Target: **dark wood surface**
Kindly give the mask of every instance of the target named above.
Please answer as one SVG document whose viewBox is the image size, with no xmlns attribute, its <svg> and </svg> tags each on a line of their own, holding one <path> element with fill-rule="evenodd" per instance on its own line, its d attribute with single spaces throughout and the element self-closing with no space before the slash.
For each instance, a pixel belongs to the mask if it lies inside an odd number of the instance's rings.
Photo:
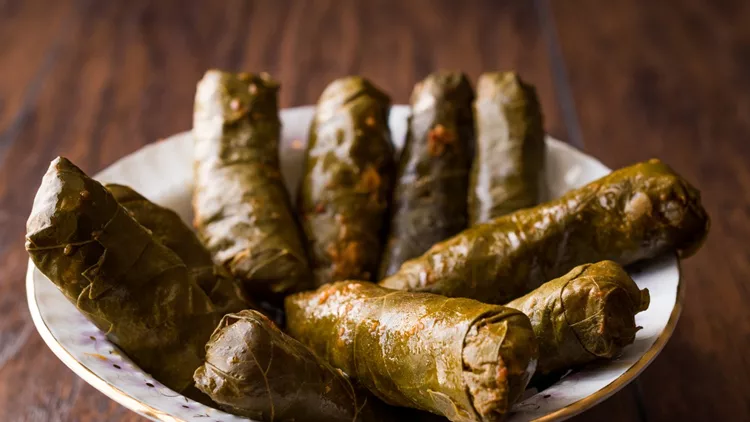
<svg viewBox="0 0 750 422">
<path fill-rule="evenodd" d="M 363 73 L 392 94 L 395 102 L 405 103 L 414 83 L 435 68 L 464 69 L 473 79 L 484 70 L 515 69 L 539 88 L 548 132 L 588 151 L 613 168 L 655 156 L 665 160 L 701 188 L 714 225 L 704 250 L 682 265 L 688 296 L 676 333 L 656 362 L 635 382 L 600 405 L 575 419 L 579 421 L 750 420 L 750 247 L 750 6 L 741 1 L 685 1 L 681 2 L 568 0 L 552 1 L 295 1 L 192 1 L 0 0 L 0 287 L 0 421 L 143 421 L 87 385 L 58 361 L 35 332 L 25 302 L 24 274 L 27 260 L 23 245 L 24 223 L 41 176 L 54 155 L 65 155 L 91 173 L 146 144 L 190 127 L 194 84 L 208 67 L 270 72 L 282 82 L 281 102 L 284 107 L 314 103 L 327 82 L 344 74 Z"/>
</svg>

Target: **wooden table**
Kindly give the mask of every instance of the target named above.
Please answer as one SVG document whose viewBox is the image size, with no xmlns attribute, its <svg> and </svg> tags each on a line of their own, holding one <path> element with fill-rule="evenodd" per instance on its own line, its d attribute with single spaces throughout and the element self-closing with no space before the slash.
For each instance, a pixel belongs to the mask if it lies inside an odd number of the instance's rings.
<svg viewBox="0 0 750 422">
<path fill-rule="evenodd" d="M 688 294 L 682 317 L 671 341 L 657 360 L 634 383 L 581 417 L 579 421 L 749 420 L 750 414 L 750 165 L 750 4 L 745 1 L 684 0 L 680 2 L 614 0 L 462 1 L 399 0 L 387 1 L 194 1 L 0 0 L 0 421 L 143 421 L 87 385 L 57 360 L 35 332 L 26 305 L 24 279 L 27 258 L 23 246 L 24 225 L 39 181 L 50 160 L 60 153 L 92 173 L 148 143 L 189 128 L 195 83 L 208 67 L 270 72 L 283 83 L 280 100 L 283 107 L 314 103 L 326 83 L 343 74 L 362 73 L 391 93 L 396 103 L 406 103 L 413 84 L 435 68 L 463 69 L 473 78 L 486 69 L 515 69 L 537 86 L 544 107 L 548 132 L 600 158 L 607 166 L 616 167 L 655 156 L 665 160 L 700 188 L 714 224 L 704 249 L 682 267 Z"/>
</svg>

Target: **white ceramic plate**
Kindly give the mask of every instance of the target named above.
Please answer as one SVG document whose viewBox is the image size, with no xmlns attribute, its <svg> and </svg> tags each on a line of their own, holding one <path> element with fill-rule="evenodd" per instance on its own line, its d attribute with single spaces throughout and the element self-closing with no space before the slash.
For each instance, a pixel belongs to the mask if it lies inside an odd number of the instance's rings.
<svg viewBox="0 0 750 422">
<path fill-rule="evenodd" d="M 236 421 L 244 419 L 204 406 L 168 389 L 138 368 L 114 346 L 64 298 L 54 285 L 39 272 L 30 261 L 27 276 L 27 298 L 35 325 L 48 346 L 70 368 L 87 382 L 120 404 L 153 420 L 170 421 Z M 516 405 L 511 422 L 563 420 L 597 404 L 633 380 L 659 353 L 671 335 L 679 316 L 683 295 L 677 259 L 671 255 L 642 265 L 631 273 L 639 287 L 650 289 L 651 303 L 648 310 L 637 315 L 636 323 L 644 328 L 637 333 L 635 344 L 626 348 L 623 355 L 616 360 L 591 365 L 570 374 L 542 392 L 527 391 L 527 397 Z M 192 140 L 189 133 L 183 133 L 143 148 L 115 163 L 96 176 L 101 182 L 116 182 L 129 185 L 153 201 L 176 210 L 187 221 L 191 220 L 190 199 L 192 187 Z M 548 138 L 547 173 L 552 197 L 606 175 L 610 170 L 596 160 L 559 141 Z M 283 132 L 281 161 L 285 179 L 294 192 L 300 176 L 308 126 L 312 116 L 312 106 L 282 110 Z M 390 123 L 395 144 L 403 145 L 408 111 L 407 106 L 395 106 L 391 113 Z"/>
</svg>

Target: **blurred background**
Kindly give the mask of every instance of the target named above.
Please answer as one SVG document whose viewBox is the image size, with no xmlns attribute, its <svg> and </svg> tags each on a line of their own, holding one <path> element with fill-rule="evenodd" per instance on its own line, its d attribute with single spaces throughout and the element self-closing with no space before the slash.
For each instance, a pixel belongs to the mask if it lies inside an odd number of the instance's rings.
<svg viewBox="0 0 750 422">
<path fill-rule="evenodd" d="M 687 297 L 680 324 L 660 357 L 635 382 L 576 421 L 750 420 L 750 283 L 750 101 L 750 1 L 547 0 L 393 1 L 316 0 L 294 1 L 0 0 L 0 417 L 4 421 L 143 421 L 84 383 L 52 355 L 34 329 L 25 303 L 24 276 L 27 260 L 23 245 L 24 224 L 41 176 L 52 158 L 63 154 L 92 174 L 148 143 L 190 128 L 195 84 L 207 68 L 269 72 L 282 83 L 281 107 L 313 104 L 328 81 L 347 74 L 363 74 L 391 94 L 395 103 L 407 103 L 413 84 L 435 69 L 465 70 L 474 79 L 485 70 L 515 70 L 536 86 L 544 108 L 547 132 L 617 167 L 653 157 L 662 158 L 701 189 L 714 225 L 705 248 L 682 266 Z"/>
</svg>

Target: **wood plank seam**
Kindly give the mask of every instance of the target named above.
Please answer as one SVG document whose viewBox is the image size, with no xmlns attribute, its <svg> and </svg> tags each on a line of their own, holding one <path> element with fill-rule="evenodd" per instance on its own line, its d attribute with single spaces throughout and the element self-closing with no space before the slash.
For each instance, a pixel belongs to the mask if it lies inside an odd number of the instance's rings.
<svg viewBox="0 0 750 422">
<path fill-rule="evenodd" d="M 583 150 L 585 146 L 572 92 L 554 20 L 549 0 L 534 0 L 543 38 L 547 47 L 554 89 L 559 107 L 568 136 L 568 142 L 577 148 Z"/>
</svg>

